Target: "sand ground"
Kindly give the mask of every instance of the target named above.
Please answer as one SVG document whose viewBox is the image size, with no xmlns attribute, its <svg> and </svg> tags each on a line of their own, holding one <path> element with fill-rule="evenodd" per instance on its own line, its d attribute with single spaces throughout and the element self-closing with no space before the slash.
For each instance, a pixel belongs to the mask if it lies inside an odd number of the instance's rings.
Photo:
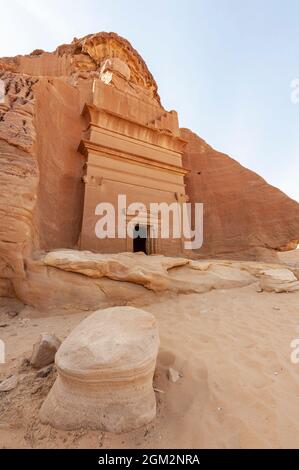
<svg viewBox="0 0 299 470">
<path fill-rule="evenodd" d="M 6 342 L 7 363 L 0 367 L 0 380 L 16 372 L 20 374 L 20 384 L 12 392 L 0 394 L 0 448 L 220 448 L 299 448 L 299 366 L 291 362 L 291 342 L 299 336 L 299 292 L 290 294 L 258 293 L 255 284 L 248 287 L 199 294 L 172 296 L 168 299 L 145 307 L 156 316 L 160 330 L 161 346 L 155 379 L 158 413 L 157 419 L 149 426 L 121 436 L 83 430 L 72 432 L 57 431 L 39 422 L 38 411 L 55 379 L 55 370 L 47 379 L 37 379 L 34 371 L 23 363 L 24 359 L 30 357 L 32 346 L 42 332 L 53 332 L 63 340 L 87 314 L 40 318 L 33 316 L 28 309 L 14 318 L 8 319 L 7 312 L 16 309 L 15 305 L 7 303 L 0 308 L 0 338 Z M 170 366 L 182 374 L 182 378 L 173 385 L 166 376 Z M 283 254 L 281 258 L 299 264 L 299 252 L 291 254 Z"/>
</svg>

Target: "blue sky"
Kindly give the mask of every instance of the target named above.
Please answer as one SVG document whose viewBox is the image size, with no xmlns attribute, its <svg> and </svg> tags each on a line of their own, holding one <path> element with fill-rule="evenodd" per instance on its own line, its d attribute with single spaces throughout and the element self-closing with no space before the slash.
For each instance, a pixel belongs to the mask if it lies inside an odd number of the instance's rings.
<svg viewBox="0 0 299 470">
<path fill-rule="evenodd" d="M 60 44 L 70 42 L 73 38 L 100 31 L 114 31 L 127 38 L 143 57 L 158 83 L 163 105 L 168 109 L 177 109 L 181 126 L 190 128 L 215 148 L 228 154 L 247 167 L 257 172 L 269 182 L 299 201 L 299 103 L 295 104 L 291 101 L 291 81 L 299 78 L 299 0 L 187 0 L 183 1 L 155 0 L 76 0 L 52 1 L 34 0 L 0 0 L 1 9 L 0 48 L 0 57 L 28 53 L 37 48 L 52 51 Z"/>
</svg>

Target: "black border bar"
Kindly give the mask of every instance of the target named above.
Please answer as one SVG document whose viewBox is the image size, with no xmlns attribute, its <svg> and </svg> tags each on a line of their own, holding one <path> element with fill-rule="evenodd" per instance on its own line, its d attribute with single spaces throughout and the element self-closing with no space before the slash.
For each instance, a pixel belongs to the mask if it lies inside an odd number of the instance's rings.
<svg viewBox="0 0 299 470">
<path fill-rule="evenodd" d="M 139 450 L 102 450 L 6 450 L 2 449 L 0 452 L 0 462 L 1 468 L 6 469 L 6 465 L 13 466 L 11 465 L 23 466 L 29 464 L 34 468 L 42 469 L 45 466 L 56 464 L 84 468 L 106 468 L 110 466 L 115 466 L 123 469 L 127 468 L 132 469 L 142 466 L 146 467 L 150 465 L 166 467 L 174 465 L 184 465 L 195 468 L 235 468 L 239 469 L 243 467 L 253 468 L 256 465 L 266 465 L 267 467 L 272 464 L 279 468 L 283 468 L 288 462 L 293 465 L 298 463 L 299 454 L 299 450 Z"/>
</svg>

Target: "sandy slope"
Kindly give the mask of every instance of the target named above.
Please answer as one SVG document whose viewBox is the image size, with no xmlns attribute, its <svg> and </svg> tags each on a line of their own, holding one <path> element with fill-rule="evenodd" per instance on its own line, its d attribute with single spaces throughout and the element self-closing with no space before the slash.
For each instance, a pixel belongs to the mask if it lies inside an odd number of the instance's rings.
<svg viewBox="0 0 299 470">
<path fill-rule="evenodd" d="M 254 447 L 299 447 L 299 365 L 293 365 L 290 360 L 290 342 L 299 335 L 299 293 L 286 294 L 256 293 L 256 285 L 246 287 L 225 291 L 219 290 L 204 294 L 172 296 L 169 300 L 147 306 L 146 309 L 155 314 L 158 320 L 161 337 L 161 348 L 155 382 L 156 388 L 166 393 L 157 393 L 159 408 L 157 420 L 148 427 L 126 435 L 118 436 L 84 431 L 69 433 L 59 432 L 39 423 L 37 412 L 55 378 L 55 373 L 47 379 L 37 379 L 30 369 L 22 368 L 22 381 L 16 390 L 0 397 L 0 447 L 92 447 L 155 447 L 239 448 Z M 41 332 L 52 331 L 63 339 L 86 315 L 42 318 L 22 319 L 31 315 L 28 311 L 8 322 L 6 314 L 1 315 L 0 324 L 10 323 L 8 327 L 0 328 L 0 335 L 7 343 L 8 363 L 0 371 L 0 379 L 19 369 L 23 358 L 28 357 L 33 343 Z M 170 366 L 181 372 L 184 376 L 177 384 L 171 384 L 167 378 L 167 371 Z"/>
</svg>

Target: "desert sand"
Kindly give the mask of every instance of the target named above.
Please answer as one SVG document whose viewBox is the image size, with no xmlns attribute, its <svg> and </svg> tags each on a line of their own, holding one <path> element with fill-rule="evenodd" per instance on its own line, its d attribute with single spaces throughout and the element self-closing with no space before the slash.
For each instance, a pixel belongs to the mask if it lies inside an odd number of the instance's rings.
<svg viewBox="0 0 299 470">
<path fill-rule="evenodd" d="M 82 429 L 76 432 L 59 431 L 40 423 L 38 412 L 56 378 L 55 370 L 46 378 L 38 379 L 35 372 L 23 361 L 31 355 L 32 345 L 44 331 L 53 332 L 62 340 L 89 314 L 83 313 L 70 315 L 41 317 L 28 307 L 13 318 L 8 319 L 7 312 L 18 312 L 18 304 L 1 299 L 0 336 L 7 344 L 7 363 L 0 367 L 0 381 L 13 373 L 19 374 L 19 384 L 16 389 L 1 396 L 0 405 L 0 448 L 200 448 L 299 448 L 299 366 L 291 362 L 291 342 L 299 336 L 299 292 L 286 293 L 258 292 L 258 282 L 248 286 L 186 295 L 174 293 L 143 306 L 144 310 L 152 313 L 156 318 L 159 328 L 161 343 L 154 383 L 158 407 L 158 415 L 154 422 L 134 432 L 118 435 Z M 279 255 L 281 259 L 290 265 L 299 267 L 299 251 Z M 170 366 L 181 374 L 180 380 L 174 384 L 167 378 Z"/>
</svg>

